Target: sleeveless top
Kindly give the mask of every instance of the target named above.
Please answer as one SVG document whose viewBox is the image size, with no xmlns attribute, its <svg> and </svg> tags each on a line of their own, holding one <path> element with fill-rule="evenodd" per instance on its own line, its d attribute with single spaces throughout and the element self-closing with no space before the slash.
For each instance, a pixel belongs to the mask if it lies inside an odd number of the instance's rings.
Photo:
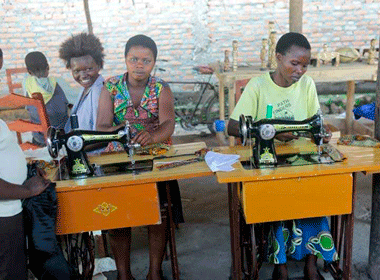
<svg viewBox="0 0 380 280">
<path fill-rule="evenodd" d="M 114 109 L 114 125 L 124 124 L 127 119 L 131 127 L 132 138 L 140 131 L 147 131 L 150 133 L 154 132 L 159 127 L 159 105 L 158 103 L 161 92 L 167 84 L 159 78 L 151 76 L 149 78 L 142 98 L 137 108 L 134 108 L 132 100 L 128 90 L 127 81 L 128 73 L 110 78 L 105 81 L 105 86 L 110 93 L 113 101 Z M 115 146 L 113 149 L 110 144 L 106 150 L 111 151 L 115 150 Z"/>
</svg>

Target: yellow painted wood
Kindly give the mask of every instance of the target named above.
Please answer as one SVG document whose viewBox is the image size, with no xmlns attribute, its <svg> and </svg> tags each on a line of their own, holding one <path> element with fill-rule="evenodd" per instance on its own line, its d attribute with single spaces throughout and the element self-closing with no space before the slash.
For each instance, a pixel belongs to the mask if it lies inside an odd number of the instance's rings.
<svg viewBox="0 0 380 280">
<path fill-rule="evenodd" d="M 57 222 L 57 226 L 56 230 L 57 234 L 67 234 L 97 230 L 157 224 L 161 222 L 157 187 L 154 182 L 149 184 L 141 184 L 104 188 L 88 188 L 77 191 L 65 192 L 57 192 L 58 205 Z"/>
<path fill-rule="evenodd" d="M 156 184 L 158 182 L 179 179 L 187 179 L 197 177 L 214 175 L 204 161 L 161 171 L 156 169 L 156 163 L 177 160 L 188 159 L 195 156 L 181 156 L 173 158 L 154 160 L 153 172 L 145 172 L 137 175 L 131 174 L 119 175 L 60 181 L 57 179 L 58 169 L 49 170 L 47 176 L 57 183 L 58 210 L 57 229 L 57 234 L 64 234 L 122 227 L 130 227 L 154 224 L 159 223 L 159 217 Z M 204 142 L 175 145 L 164 155 L 182 155 L 188 153 L 193 153 L 198 150 L 206 147 Z M 126 153 L 115 153 L 111 154 L 89 157 L 90 162 L 100 164 L 126 161 Z M 104 204 L 106 208 L 110 204 L 116 206 L 117 210 L 105 216 L 93 211 L 99 205 Z M 148 156 L 135 156 L 135 160 L 143 160 Z"/>
<path fill-rule="evenodd" d="M 219 183 L 245 182 L 252 181 L 261 181 L 277 179 L 295 178 L 299 177 L 328 175 L 329 174 L 337 174 L 357 172 L 366 172 L 371 173 L 376 172 L 380 172 L 380 149 L 376 148 L 357 147 L 332 144 L 348 158 L 345 161 L 332 164 L 322 164 L 273 168 L 247 170 L 243 168 L 240 162 L 234 165 L 235 170 L 230 172 L 217 172 L 217 178 Z M 230 151 L 228 147 L 224 148 L 224 152 L 234 153 L 234 147 L 232 147 Z M 286 144 L 289 145 L 293 145 L 297 146 L 297 141 L 292 141 Z M 249 150 L 249 147 L 241 147 L 242 150 L 246 149 Z M 240 153 L 244 153 L 241 150 Z"/>
<path fill-rule="evenodd" d="M 302 177 L 252 182 L 246 182 L 242 184 L 241 197 L 242 204 L 246 221 L 248 224 L 255 223 L 303 218 L 347 214 L 352 213 L 352 187 L 353 183 L 352 174 L 340 174 L 326 175 L 311 177 Z"/>
<path fill-rule="evenodd" d="M 165 153 L 163 155 L 168 157 L 172 156 L 176 156 L 186 154 L 194 153 L 199 150 L 206 148 L 205 142 L 196 142 L 194 143 L 188 143 L 182 144 L 172 145 L 169 150 Z M 130 158 L 126 152 L 120 152 L 114 153 L 104 154 L 96 156 L 90 156 L 89 159 L 91 163 L 95 163 L 99 165 L 120 162 L 129 162 Z M 151 155 L 136 155 L 134 159 L 140 160 L 151 159 L 155 157 Z"/>
</svg>

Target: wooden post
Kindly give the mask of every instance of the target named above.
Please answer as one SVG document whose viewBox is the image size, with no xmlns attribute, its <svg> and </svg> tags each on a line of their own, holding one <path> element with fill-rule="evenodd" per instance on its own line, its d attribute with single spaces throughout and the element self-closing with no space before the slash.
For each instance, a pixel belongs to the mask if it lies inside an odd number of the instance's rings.
<svg viewBox="0 0 380 280">
<path fill-rule="evenodd" d="M 347 97 L 346 108 L 346 112 L 345 129 L 345 134 L 351 134 L 353 129 L 353 114 L 355 95 L 355 81 L 348 81 L 347 84 Z"/>
<path fill-rule="evenodd" d="M 303 8 L 303 0 L 290 0 L 289 3 L 289 31 L 291 32 L 295 32 L 302 33 L 302 28 Z"/>
<path fill-rule="evenodd" d="M 89 4 L 88 0 L 84 0 L 83 3 L 84 3 L 84 7 L 88 29 L 89 34 L 94 34 L 93 31 L 93 27 L 90 13 Z"/>
<path fill-rule="evenodd" d="M 372 186 L 372 203 L 371 226 L 370 236 L 369 255 L 369 259 L 368 272 L 372 280 L 373 279 L 379 279 L 380 271 L 380 174 L 378 173 L 373 175 Z M 375 121 L 374 134 L 376 139 L 380 140 L 380 62 L 378 62 L 377 80 L 376 87 L 376 100 Z"/>
</svg>

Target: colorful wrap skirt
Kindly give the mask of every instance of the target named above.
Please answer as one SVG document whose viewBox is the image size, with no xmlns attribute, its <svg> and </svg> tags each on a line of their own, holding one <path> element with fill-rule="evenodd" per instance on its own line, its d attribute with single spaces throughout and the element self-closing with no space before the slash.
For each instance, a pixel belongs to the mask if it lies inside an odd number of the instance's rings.
<svg viewBox="0 0 380 280">
<path fill-rule="evenodd" d="M 317 218 L 310 218 L 277 222 L 271 223 L 268 244 L 268 253 L 267 257 L 269 262 L 275 264 L 283 264 L 287 262 L 287 257 L 299 260 L 303 259 L 307 255 L 311 254 L 323 259 L 328 262 L 336 261 L 339 259 L 329 228 L 328 222 L 326 217 L 319 217 Z"/>
</svg>

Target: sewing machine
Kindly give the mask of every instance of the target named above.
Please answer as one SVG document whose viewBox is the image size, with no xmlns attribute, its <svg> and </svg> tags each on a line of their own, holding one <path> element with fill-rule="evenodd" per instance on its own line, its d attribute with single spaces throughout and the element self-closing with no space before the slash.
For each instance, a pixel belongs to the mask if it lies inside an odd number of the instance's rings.
<svg viewBox="0 0 380 280">
<path fill-rule="evenodd" d="M 247 144 L 249 139 L 254 139 L 256 144 L 252 147 L 253 157 L 251 161 L 256 168 L 273 167 L 277 165 L 278 161 L 275 149 L 274 142 L 275 136 L 281 133 L 290 132 L 304 133 L 305 132 L 310 133 L 313 140 L 318 146 L 322 145 L 323 139 L 324 138 L 329 136 L 323 125 L 323 117 L 318 113 L 312 117 L 301 121 L 273 119 L 262 119 L 258 121 L 253 121 L 253 117 L 241 115 L 239 119 L 239 127 L 240 137 L 243 145 Z M 320 149 L 318 149 L 320 155 Z"/>
<path fill-rule="evenodd" d="M 135 151 L 135 149 L 140 147 L 140 145 L 135 143 L 131 144 L 131 135 L 129 123 L 127 121 L 126 126 L 112 132 L 92 131 L 76 129 L 75 115 L 71 120 L 73 130 L 65 134 L 63 130 L 57 130 L 53 127 L 49 127 L 47 134 L 47 146 L 49 153 L 52 158 L 57 158 L 59 152 L 62 147 L 65 146 L 67 153 L 67 160 L 66 160 L 69 176 L 72 178 L 83 178 L 94 175 L 94 167 L 89 162 L 84 148 L 90 144 L 107 143 L 114 141 L 120 142 L 128 153 L 128 155 L 132 157 Z"/>
</svg>

